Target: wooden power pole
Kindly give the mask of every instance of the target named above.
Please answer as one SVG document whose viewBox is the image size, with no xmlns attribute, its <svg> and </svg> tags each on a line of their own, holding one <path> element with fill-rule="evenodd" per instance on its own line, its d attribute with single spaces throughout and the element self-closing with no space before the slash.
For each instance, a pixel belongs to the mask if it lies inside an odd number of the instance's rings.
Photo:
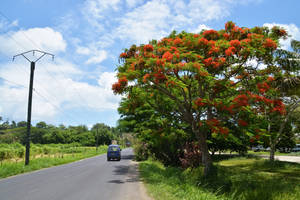
<svg viewBox="0 0 300 200">
<path fill-rule="evenodd" d="M 31 50 L 26 52 L 13 56 L 13 61 L 16 57 L 21 56 L 23 56 L 26 60 L 30 62 L 30 74 L 29 91 L 28 102 L 27 121 L 27 125 L 26 144 L 25 161 L 25 165 L 28 165 L 29 163 L 30 151 L 30 139 L 31 119 L 32 103 L 32 99 L 33 83 L 34 77 L 35 63 L 43 57 L 43 56 L 48 55 L 52 56 L 52 59 L 54 59 L 54 55 L 49 53 L 37 50 Z M 32 51 L 33 55 L 37 52 L 41 53 L 41 54 L 37 59 L 33 61 L 26 57 L 26 54 L 31 53 Z"/>
</svg>

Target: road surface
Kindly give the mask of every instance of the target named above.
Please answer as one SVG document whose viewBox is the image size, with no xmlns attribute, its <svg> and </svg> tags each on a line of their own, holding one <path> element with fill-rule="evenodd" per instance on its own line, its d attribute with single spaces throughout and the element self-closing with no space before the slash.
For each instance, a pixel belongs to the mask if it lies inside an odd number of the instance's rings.
<svg viewBox="0 0 300 200">
<path fill-rule="evenodd" d="M 275 156 L 275 160 L 284 161 L 291 162 L 300 163 L 300 156 Z M 262 155 L 261 157 L 268 159 L 269 159 L 269 155 Z"/>
<path fill-rule="evenodd" d="M 106 161 L 106 154 L 68 164 L 41 170 L 0 180 L 0 200 L 84 200 L 99 200 L 103 199 L 108 200 L 132 200 L 139 199 L 137 200 L 149 199 L 145 193 L 143 186 L 138 177 L 137 164 L 132 161 L 133 156 L 132 149 L 126 149 L 122 151 L 122 157 L 121 161 Z"/>
</svg>

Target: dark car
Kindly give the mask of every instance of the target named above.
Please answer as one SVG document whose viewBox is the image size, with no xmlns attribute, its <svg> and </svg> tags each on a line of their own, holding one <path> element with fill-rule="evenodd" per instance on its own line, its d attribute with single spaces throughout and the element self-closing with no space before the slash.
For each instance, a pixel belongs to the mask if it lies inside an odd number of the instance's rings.
<svg viewBox="0 0 300 200">
<path fill-rule="evenodd" d="M 119 145 L 110 145 L 108 146 L 107 155 L 107 161 L 110 161 L 111 159 L 115 159 L 119 161 L 121 160 L 121 147 L 120 149 Z"/>
</svg>

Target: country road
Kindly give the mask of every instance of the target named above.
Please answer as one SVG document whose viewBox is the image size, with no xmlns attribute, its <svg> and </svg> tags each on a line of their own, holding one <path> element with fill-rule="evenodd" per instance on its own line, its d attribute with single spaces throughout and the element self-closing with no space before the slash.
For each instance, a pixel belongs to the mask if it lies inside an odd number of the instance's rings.
<svg viewBox="0 0 300 200">
<path fill-rule="evenodd" d="M 68 164 L 41 170 L 0 180 L 0 200 L 85 200 L 99 200 L 103 199 L 108 200 L 129 200 L 140 199 L 138 200 L 148 199 L 145 193 L 145 191 L 138 177 L 137 164 L 132 161 L 133 155 L 132 149 L 126 149 L 122 151 L 122 157 L 121 161 L 106 161 L 106 155 L 102 155 Z"/>
</svg>

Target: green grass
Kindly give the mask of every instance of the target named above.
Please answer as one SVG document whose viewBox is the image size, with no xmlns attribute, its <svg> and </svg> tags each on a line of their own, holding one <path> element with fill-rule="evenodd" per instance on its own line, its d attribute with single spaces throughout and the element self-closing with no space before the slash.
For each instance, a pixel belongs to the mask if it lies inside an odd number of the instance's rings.
<svg viewBox="0 0 300 200">
<path fill-rule="evenodd" d="M 283 153 L 276 151 L 275 154 L 275 156 L 300 156 L 300 152 L 293 152 L 287 153 Z M 248 151 L 248 154 L 259 155 L 265 155 L 269 156 L 270 154 L 270 152 L 264 151 L 255 152 L 253 151 Z"/>
<path fill-rule="evenodd" d="M 107 146 L 99 146 L 98 150 L 96 153 L 95 147 L 86 147 L 86 151 L 78 153 L 70 154 L 65 154 L 62 158 L 61 156 L 53 157 L 46 156 L 34 159 L 31 158 L 29 165 L 25 166 L 23 160 L 22 162 L 4 161 L 0 167 L 0 178 L 3 178 L 19 174 L 36 170 L 50 167 L 68 163 L 72 162 L 86 158 L 106 153 L 107 149 Z"/>
<path fill-rule="evenodd" d="M 265 160 L 254 158 L 231 157 L 221 156 L 215 163 L 214 169 L 215 173 L 211 176 L 205 179 L 202 176 L 202 168 L 182 170 L 179 168 L 169 167 L 165 167 L 159 162 L 151 160 L 145 161 L 140 163 L 141 176 L 145 183 L 148 191 L 153 198 L 157 200 L 179 199 L 202 200 L 222 200 L 220 199 L 229 200 L 295 200 L 300 198 L 300 164 L 277 161 L 273 163 Z"/>
</svg>

